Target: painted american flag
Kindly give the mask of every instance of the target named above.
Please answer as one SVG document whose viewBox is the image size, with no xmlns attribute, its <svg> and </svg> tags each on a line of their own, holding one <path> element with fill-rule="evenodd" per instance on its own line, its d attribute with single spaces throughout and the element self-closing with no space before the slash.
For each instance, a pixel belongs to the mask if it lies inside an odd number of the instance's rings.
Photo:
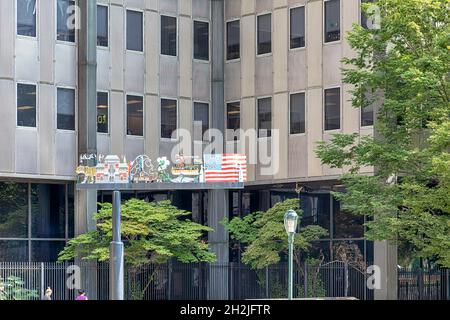
<svg viewBox="0 0 450 320">
<path fill-rule="evenodd" d="M 243 182 L 247 181 L 247 160 L 245 154 L 204 154 L 204 166 L 205 182 L 209 183 L 218 182 Z"/>
</svg>

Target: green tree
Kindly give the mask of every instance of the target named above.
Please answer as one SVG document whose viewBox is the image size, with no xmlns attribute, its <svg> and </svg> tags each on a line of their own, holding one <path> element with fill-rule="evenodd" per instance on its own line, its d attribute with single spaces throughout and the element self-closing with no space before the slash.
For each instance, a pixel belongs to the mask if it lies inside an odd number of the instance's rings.
<svg viewBox="0 0 450 320">
<path fill-rule="evenodd" d="M 411 253 L 416 257 L 432 258 L 442 265 L 450 267 L 450 110 L 449 95 L 450 49 L 449 0 L 376 0 L 381 23 L 380 29 L 367 29 L 355 24 L 347 39 L 356 56 L 342 60 L 347 67 L 343 70 L 344 83 L 352 85 L 352 105 L 358 108 L 374 105 L 377 110 L 374 136 L 361 136 L 357 134 L 335 134 L 330 142 L 320 142 L 316 152 L 323 163 L 335 168 L 348 169 L 342 178 L 347 192 L 334 194 L 343 204 L 343 209 L 351 213 L 369 216 L 367 240 L 391 240 L 411 249 Z M 360 168 L 371 165 L 376 169 L 373 176 L 360 174 Z"/>
<path fill-rule="evenodd" d="M 0 300 L 32 300 L 37 298 L 40 296 L 36 290 L 25 289 L 25 283 L 20 277 L 10 276 L 5 280 L 0 277 Z"/>
<path fill-rule="evenodd" d="M 155 272 L 150 276 L 148 282 L 142 286 L 136 284 L 139 267 L 149 263 L 162 264 L 173 258 L 183 263 L 206 262 L 215 262 L 215 255 L 209 251 L 209 244 L 202 239 L 205 232 L 214 231 L 210 228 L 193 222 L 185 218 L 191 213 L 172 206 L 169 201 L 153 202 L 149 203 L 143 200 L 131 199 L 122 204 L 121 213 L 121 233 L 124 244 L 124 255 L 125 263 L 131 267 L 130 272 L 133 281 L 132 285 L 142 289 L 133 295 L 138 297 L 142 295 L 158 273 L 158 268 L 155 268 Z M 97 222 L 97 230 L 83 234 L 69 241 L 67 246 L 59 253 L 59 261 L 71 260 L 79 256 L 86 260 L 92 260 L 105 261 L 109 260 L 109 246 L 112 239 L 112 205 L 108 203 L 103 203 L 100 210 L 95 214 L 94 218 Z"/>
<path fill-rule="evenodd" d="M 299 220 L 298 224 L 300 225 L 303 213 L 299 206 L 299 199 L 289 199 L 277 204 L 265 212 L 256 212 L 248 215 L 242 218 L 236 217 L 229 221 L 225 218 L 222 222 L 230 233 L 230 237 L 244 245 L 245 248 L 242 254 L 242 259 L 244 263 L 249 265 L 254 269 L 261 269 L 279 262 L 282 255 L 287 254 L 288 248 L 287 236 L 284 225 L 284 214 L 291 209 L 296 211 L 299 216 Z M 323 236 L 327 235 L 327 231 L 319 226 L 312 225 L 303 228 L 295 235 L 294 244 L 294 260 L 298 268 L 300 268 L 301 257 L 301 253 L 309 250 L 312 241 L 320 239 Z"/>
</svg>

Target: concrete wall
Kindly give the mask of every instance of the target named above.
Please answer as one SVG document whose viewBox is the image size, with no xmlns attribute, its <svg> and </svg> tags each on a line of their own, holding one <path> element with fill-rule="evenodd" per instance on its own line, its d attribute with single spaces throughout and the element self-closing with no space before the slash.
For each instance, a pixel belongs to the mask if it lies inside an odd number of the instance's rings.
<svg viewBox="0 0 450 320">
<path fill-rule="evenodd" d="M 344 37 L 345 33 L 351 29 L 351 24 L 360 20 L 359 0 L 349 0 L 341 1 L 341 41 L 330 43 L 323 43 L 323 16 L 324 4 L 322 0 L 230 0 L 225 3 L 225 21 L 240 19 L 241 33 L 241 58 L 225 62 L 225 102 L 241 101 L 241 123 L 244 130 L 257 127 L 257 98 L 272 96 L 272 127 L 279 130 L 280 138 L 277 143 L 272 143 L 272 151 L 279 155 L 279 169 L 274 176 L 262 175 L 260 166 L 249 166 L 249 179 L 256 182 L 313 179 L 326 176 L 332 177 L 341 174 L 342 170 L 334 170 L 322 165 L 315 155 L 316 141 L 329 140 L 334 132 L 373 134 L 373 127 L 360 127 L 360 112 L 351 105 L 348 86 L 342 84 L 341 71 L 342 66 L 341 59 L 345 56 L 354 55 Z M 336 131 L 324 131 L 323 123 L 324 113 L 323 98 L 324 88 L 341 87 L 341 129 Z M 289 113 L 290 93 L 306 92 L 306 133 L 293 135 L 289 131 Z M 305 6 L 306 24 L 306 44 L 304 48 L 290 49 L 289 42 L 289 30 L 290 8 Z M 257 16 L 265 13 L 272 13 L 272 53 L 260 56 L 256 55 Z M 372 172 L 373 168 L 364 168 L 365 172 Z M 259 139 L 258 146 L 262 145 L 264 139 Z"/>
</svg>

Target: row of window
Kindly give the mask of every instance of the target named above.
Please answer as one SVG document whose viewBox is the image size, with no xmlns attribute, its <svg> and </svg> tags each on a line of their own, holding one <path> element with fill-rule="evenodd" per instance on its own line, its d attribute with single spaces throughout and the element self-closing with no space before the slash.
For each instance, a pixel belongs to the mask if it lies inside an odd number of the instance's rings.
<svg viewBox="0 0 450 320">
<path fill-rule="evenodd" d="M 127 50 L 142 52 L 144 48 L 143 23 L 143 11 L 126 10 L 126 46 Z M 341 23 L 340 0 L 324 0 L 324 43 L 337 41 L 341 40 Z M 17 34 L 24 36 L 36 37 L 36 0 L 17 0 Z M 75 42 L 75 28 L 71 28 L 70 22 L 75 12 L 73 0 L 56 0 L 57 6 L 57 39 L 61 41 Z M 177 56 L 177 17 L 161 15 L 161 55 Z M 305 6 L 292 8 L 289 13 L 290 27 L 290 49 L 305 47 Z M 257 16 L 257 55 L 272 53 L 272 14 L 268 13 Z M 194 59 L 209 61 L 209 22 L 195 20 L 193 25 L 194 37 Z M 226 22 L 226 60 L 240 59 L 240 20 Z M 101 47 L 109 47 L 109 26 L 108 7 L 104 5 L 97 5 L 97 45 Z M 366 26 L 366 19 L 362 15 L 361 23 Z M 374 0 L 361 0 L 366 3 Z"/>
<path fill-rule="evenodd" d="M 17 83 L 17 125 L 23 127 L 37 127 L 36 114 L 37 90 L 36 85 Z M 75 89 L 57 88 L 57 129 L 66 130 L 75 130 Z M 324 131 L 341 129 L 341 88 L 324 89 Z M 144 136 L 144 102 L 142 96 L 126 95 L 127 135 Z M 305 93 L 290 94 L 290 134 L 306 133 L 306 110 Z M 178 125 L 177 100 L 162 98 L 161 103 L 161 138 L 171 138 Z M 257 125 L 259 137 L 270 137 L 272 125 L 272 97 L 258 99 L 257 106 Z M 109 98 L 107 92 L 97 92 L 97 127 L 99 133 L 109 133 Z M 201 140 L 205 133 L 210 128 L 209 103 L 194 102 L 194 124 L 201 124 L 201 137 L 195 136 L 196 140 Z M 227 129 L 235 131 L 241 129 L 240 118 L 240 102 L 227 103 L 226 109 Z M 361 126 L 373 126 L 373 108 L 369 106 L 361 109 Z"/>
</svg>

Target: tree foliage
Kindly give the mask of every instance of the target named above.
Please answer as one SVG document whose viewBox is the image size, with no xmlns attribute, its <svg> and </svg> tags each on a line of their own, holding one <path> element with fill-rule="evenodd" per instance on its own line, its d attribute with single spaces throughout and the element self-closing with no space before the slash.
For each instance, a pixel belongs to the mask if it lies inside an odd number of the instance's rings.
<svg viewBox="0 0 450 320">
<path fill-rule="evenodd" d="M 149 203 L 142 200 L 132 199 L 122 204 L 121 213 L 121 233 L 124 244 L 124 254 L 125 262 L 133 266 L 137 266 L 148 263 L 163 263 L 172 257 L 183 263 L 200 262 L 211 262 L 215 261 L 215 255 L 209 251 L 208 243 L 202 240 L 204 232 L 213 231 L 209 227 L 198 224 L 185 218 L 191 213 L 175 208 L 169 201 L 153 202 Z M 103 203 L 100 210 L 96 213 L 94 218 L 97 222 L 97 230 L 83 234 L 71 240 L 59 255 L 59 261 L 70 260 L 80 256 L 85 260 L 92 260 L 107 261 L 109 257 L 109 246 L 112 239 L 112 205 L 108 203 Z"/>
<path fill-rule="evenodd" d="M 380 29 L 366 29 L 356 24 L 348 35 L 348 41 L 356 56 L 343 59 L 346 67 L 343 71 L 344 82 L 352 86 L 352 103 L 354 107 L 378 106 L 374 138 L 357 134 L 336 134 L 329 143 L 320 142 L 316 152 L 323 163 L 335 168 L 345 168 L 350 170 L 341 178 L 347 190 L 336 195 L 343 203 L 343 208 L 353 214 L 362 214 L 375 217 L 367 223 L 368 229 L 366 237 L 371 240 L 389 240 L 407 244 L 416 257 L 435 258 L 437 262 L 448 267 L 450 263 L 450 108 L 449 98 L 450 49 L 449 0 L 377 0 L 376 5 L 380 8 L 381 24 Z M 376 168 L 374 177 L 359 174 L 361 168 L 367 166 Z"/>
<path fill-rule="evenodd" d="M 242 256 L 243 262 L 255 269 L 261 269 L 274 264 L 280 261 L 281 255 L 286 254 L 288 249 L 287 235 L 284 226 L 284 214 L 291 209 L 296 211 L 299 216 L 299 220 L 298 224 L 300 225 L 303 212 L 300 208 L 298 199 L 289 199 L 277 204 L 265 212 L 256 212 L 248 215 L 242 218 L 236 217 L 229 221 L 224 219 L 222 222 L 230 233 L 231 238 L 246 246 Z M 294 257 L 297 264 L 300 265 L 300 252 L 309 250 L 311 241 L 316 240 L 327 234 L 327 231 L 319 226 L 308 226 L 303 228 L 295 235 L 294 246 Z"/>
</svg>

